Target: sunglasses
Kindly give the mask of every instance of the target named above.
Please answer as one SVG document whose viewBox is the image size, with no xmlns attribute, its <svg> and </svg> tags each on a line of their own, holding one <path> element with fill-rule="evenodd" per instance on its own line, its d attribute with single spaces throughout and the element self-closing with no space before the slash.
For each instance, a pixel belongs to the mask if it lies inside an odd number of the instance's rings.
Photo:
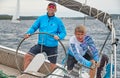
<svg viewBox="0 0 120 78">
<path fill-rule="evenodd" d="M 48 8 L 56 9 L 55 8 L 57 7 L 53 5 L 49 5 Z"/>
</svg>

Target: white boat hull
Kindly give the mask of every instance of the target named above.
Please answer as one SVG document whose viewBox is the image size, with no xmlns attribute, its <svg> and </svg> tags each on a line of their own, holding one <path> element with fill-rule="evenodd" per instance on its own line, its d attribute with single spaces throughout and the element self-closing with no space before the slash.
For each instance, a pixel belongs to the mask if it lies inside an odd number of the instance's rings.
<svg viewBox="0 0 120 78">
<path fill-rule="evenodd" d="M 20 78 L 24 76 L 31 76 L 29 75 L 28 75 L 23 74 L 22 76 L 18 69 L 15 60 L 16 62 L 15 53 L 16 55 L 16 50 L 3 46 L 0 45 L 0 70 L 1 70 L 8 75 L 11 75 L 18 76 L 18 78 Z M 21 70 L 22 72 L 23 70 L 23 60 L 24 54 L 27 54 L 25 52 L 19 51 L 17 52 L 19 52 L 17 56 L 17 61 L 18 59 L 19 66 Z M 41 72 L 45 74 L 47 74 L 53 71 L 48 72 L 43 64 L 39 70 L 39 72 Z M 54 71 L 53 74 L 59 74 L 57 75 L 63 74 L 63 73 L 62 69 L 61 71 L 58 69 Z M 50 69 L 49 62 L 47 61 L 44 63 L 46 64 L 48 69 Z M 53 76 L 53 75 L 49 76 L 48 77 L 48 78 L 52 78 L 51 77 L 54 78 L 59 78 L 54 76 L 54 77 Z M 36 77 L 34 76 L 33 76 L 34 78 Z"/>
<path fill-rule="evenodd" d="M 23 71 L 23 60 L 24 54 L 26 54 L 25 52 L 19 51 L 18 52 L 17 56 L 17 60 L 19 64 L 18 64 L 20 69 L 19 71 L 16 63 L 16 59 L 15 54 L 16 56 L 16 51 L 17 50 L 13 49 L 3 46 L 0 45 L 0 70 L 2 70 L 5 74 L 9 75 L 13 75 L 18 77 L 16 78 L 26 78 L 30 77 L 33 78 L 38 78 L 35 76 L 27 74 L 22 74 L 22 76 L 20 70 Z M 63 65 L 57 64 L 60 68 L 56 68 L 54 71 L 50 71 L 50 64 L 48 60 L 45 60 L 45 64 L 42 65 L 37 73 L 42 74 L 42 75 L 40 76 L 45 75 L 43 76 L 48 75 L 47 78 L 62 78 L 60 77 L 67 78 L 63 76 L 66 75 L 65 70 L 64 72 L 61 68 L 63 67 L 61 66 Z M 77 77 L 80 78 L 88 78 L 89 75 L 85 72 L 80 75 L 83 77 Z M 47 66 L 47 70 L 46 68 Z M 70 78 L 72 78 L 71 76 Z"/>
</svg>

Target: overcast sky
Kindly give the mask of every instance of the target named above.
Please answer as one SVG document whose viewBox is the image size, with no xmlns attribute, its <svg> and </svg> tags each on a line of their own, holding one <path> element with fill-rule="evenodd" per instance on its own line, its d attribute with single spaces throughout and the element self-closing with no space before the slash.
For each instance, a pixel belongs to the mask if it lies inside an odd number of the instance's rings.
<svg viewBox="0 0 120 78">
<path fill-rule="evenodd" d="M 46 7 L 49 2 L 50 1 L 42 0 L 20 0 L 20 16 L 38 16 L 42 14 L 45 14 L 46 12 Z M 87 0 L 87 5 L 89 5 L 103 11 L 108 13 L 111 14 L 120 14 L 120 0 Z M 0 14 L 6 14 L 13 15 L 15 13 L 15 9 L 17 1 L 18 0 L 0 0 Z M 82 16 L 83 14 L 79 12 L 74 11 L 66 8 L 58 4 L 57 5 L 57 9 L 58 9 L 56 13 L 56 15 L 61 17 L 62 16 L 70 17 L 73 16 L 71 17 L 76 16 Z M 76 0 L 83 3 L 86 1 L 84 0 Z"/>
</svg>

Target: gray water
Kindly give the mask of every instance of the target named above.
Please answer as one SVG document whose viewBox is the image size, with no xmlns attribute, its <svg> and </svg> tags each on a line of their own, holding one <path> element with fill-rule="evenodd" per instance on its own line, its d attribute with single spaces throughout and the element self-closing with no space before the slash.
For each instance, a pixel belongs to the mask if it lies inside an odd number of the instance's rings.
<svg viewBox="0 0 120 78">
<path fill-rule="evenodd" d="M 62 41 L 62 42 L 64 45 L 67 51 L 68 45 L 68 41 L 70 37 L 74 34 L 74 30 L 75 26 L 82 24 L 86 25 L 87 29 L 88 32 L 86 33 L 93 37 L 92 38 L 95 42 L 97 49 L 100 51 L 104 43 L 104 42 L 108 35 L 109 31 L 108 29 L 104 24 L 97 20 L 85 20 L 85 24 L 84 21 L 84 20 L 67 19 L 66 19 L 62 19 L 64 23 L 66 28 L 67 34 L 66 38 L 63 40 Z M 1 45 L 15 49 L 16 49 L 21 40 L 22 40 L 25 33 L 32 24 L 33 24 L 34 20 L 23 20 L 18 24 L 11 23 L 11 21 L 9 20 L 0 20 L 0 45 Z M 28 39 L 23 42 L 19 50 L 21 50 L 27 52 L 30 48 L 32 46 L 37 43 L 37 35 L 34 35 L 32 36 Z M 112 52 L 111 47 L 111 34 L 106 44 L 104 47 L 103 52 L 104 53 L 108 55 L 110 58 L 110 53 Z M 118 43 L 117 50 L 117 77 L 119 78 L 120 76 L 120 43 Z M 120 38 L 120 20 L 113 20 L 114 22 L 115 27 L 116 31 L 116 36 L 119 40 Z M 58 59 L 58 63 L 61 63 L 61 60 L 65 57 L 64 52 L 64 51 L 61 45 L 59 45 L 59 49 L 58 50 L 59 54 Z"/>
</svg>

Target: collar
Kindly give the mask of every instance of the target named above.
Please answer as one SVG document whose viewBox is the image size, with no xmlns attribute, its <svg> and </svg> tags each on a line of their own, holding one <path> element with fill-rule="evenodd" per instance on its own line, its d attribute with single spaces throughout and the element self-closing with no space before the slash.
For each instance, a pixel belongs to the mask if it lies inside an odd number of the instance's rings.
<svg viewBox="0 0 120 78">
<path fill-rule="evenodd" d="M 47 12 L 47 16 L 50 18 L 55 16 L 55 13 L 53 16 L 49 16 Z"/>
</svg>

